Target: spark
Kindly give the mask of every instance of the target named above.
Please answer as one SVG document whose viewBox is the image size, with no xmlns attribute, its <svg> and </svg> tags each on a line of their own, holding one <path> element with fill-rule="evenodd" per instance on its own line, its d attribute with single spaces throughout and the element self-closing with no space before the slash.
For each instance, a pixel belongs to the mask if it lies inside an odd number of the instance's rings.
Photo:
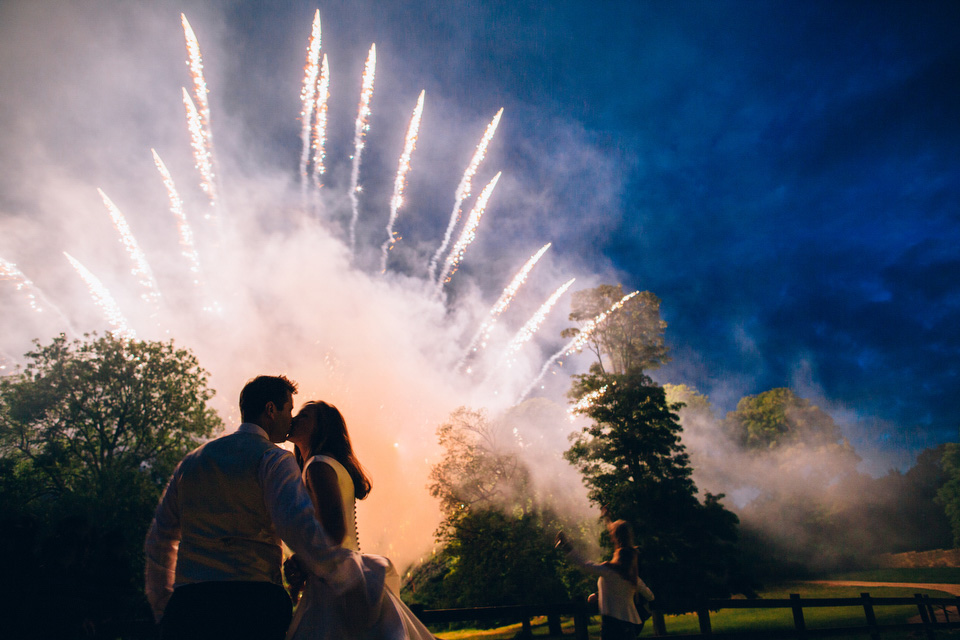
<svg viewBox="0 0 960 640">
<path fill-rule="evenodd" d="M 639 290 L 626 295 L 608 309 L 586 324 L 575 337 L 545 363 L 538 375 L 534 380 L 523 392 L 517 401 L 519 403 L 533 390 L 553 364 L 562 357 L 580 351 L 589 339 L 592 333 L 613 313 L 621 308 L 626 302 L 639 293 Z"/>
<path fill-rule="evenodd" d="M 503 355 L 502 359 L 509 363 L 511 358 L 532 338 L 556 303 L 575 281 L 574 278 L 561 285 L 541 306 L 515 335 L 508 345 Z"/>
<path fill-rule="evenodd" d="M 96 303 L 101 308 L 112 328 L 111 333 L 122 338 L 135 339 L 137 334 L 130 328 L 128 323 L 108 289 L 103 285 L 101 281 L 77 260 L 65 251 L 63 253 L 76 271 L 84 281 Z"/>
<path fill-rule="evenodd" d="M 312 175 L 315 186 L 319 189 L 323 186 L 319 177 L 325 173 L 324 159 L 325 155 L 326 131 L 329 93 L 330 71 L 327 57 L 324 53 L 317 90 L 316 113 L 313 130 L 313 171 Z"/>
<path fill-rule="evenodd" d="M 462 368 L 468 356 L 479 347 L 485 347 L 490 335 L 500 316 L 507 308 L 520 288 L 526 280 L 530 272 L 539 260 L 552 245 L 552 243 L 547 243 L 527 261 L 503 291 L 498 299 L 488 313 L 487 318 L 480 327 L 468 345 L 457 367 Z"/>
<path fill-rule="evenodd" d="M 450 242 L 454 229 L 460 218 L 462 204 L 472 192 L 472 180 L 486 154 L 487 148 L 495 133 L 503 112 L 503 108 L 501 108 L 488 126 L 481 140 L 477 146 L 470 162 L 462 177 L 455 194 L 455 202 L 443 241 L 429 264 L 429 278 L 434 278 L 440 258 Z M 439 284 L 442 277 L 437 280 Z"/>
<path fill-rule="evenodd" d="M 210 112 L 208 98 L 208 91 L 203 74 L 203 63 L 197 38 L 185 15 L 181 12 L 181 18 L 188 54 L 188 64 L 194 83 L 194 96 L 199 107 L 198 111 L 201 121 L 205 144 L 208 150 L 212 150 L 212 133 L 210 127 Z"/>
<path fill-rule="evenodd" d="M 319 66 L 319 57 L 321 46 L 321 24 L 319 10 L 316 10 L 313 22 L 310 40 L 307 49 L 303 83 L 301 91 L 301 121 L 302 125 L 301 132 L 302 148 L 300 162 L 300 168 L 302 195 L 306 198 L 307 178 L 307 168 L 310 156 L 311 142 L 311 128 L 315 105 L 315 99 Z"/>
<path fill-rule="evenodd" d="M 183 202 L 179 195 L 171 175 L 155 149 L 151 149 L 156 166 L 166 187 L 170 203 L 170 210 L 176 220 L 182 254 L 188 261 L 190 270 L 193 274 L 195 285 L 200 286 L 201 270 L 199 256 L 195 245 L 193 232 L 183 209 Z"/>
<path fill-rule="evenodd" d="M 406 175 L 410 168 L 410 159 L 415 148 L 423 109 L 425 94 L 425 89 L 420 95 L 413 112 L 406 136 L 403 151 L 400 157 L 398 170 L 394 185 L 394 191 L 390 203 L 390 217 L 386 227 L 387 239 L 382 246 L 381 272 L 385 272 L 388 252 L 397 241 L 393 228 L 399 209 L 403 203 L 403 192 Z"/>
<path fill-rule="evenodd" d="M 489 198 L 499 179 L 502 172 L 498 172 L 482 191 L 469 215 L 459 238 L 448 255 L 441 273 L 436 285 L 436 296 L 441 294 L 444 284 L 450 280 L 456 271 L 466 249 L 476 236 L 476 230 L 484 212 Z"/>
<path fill-rule="evenodd" d="M 595 401 L 605 393 L 607 389 L 607 385 L 603 385 L 602 387 L 585 395 L 568 408 L 567 412 L 570 419 L 572 422 L 574 420 L 576 415 L 584 412 L 593 406 L 594 401 Z"/>
<path fill-rule="evenodd" d="M 352 216 L 349 229 L 350 247 L 351 251 L 355 249 L 356 229 L 359 213 L 359 203 L 358 194 L 361 190 L 358 185 L 361 156 L 364 145 L 365 134 L 369 129 L 368 119 L 371 112 L 370 103 L 374 88 L 374 81 L 376 62 L 376 51 L 375 44 L 372 44 L 365 64 L 362 78 L 361 97 L 355 125 L 354 154 L 352 158 L 351 185 L 349 194 L 352 207 Z"/>
<path fill-rule="evenodd" d="M 101 189 L 97 189 L 113 221 L 115 227 L 120 235 L 122 242 L 134 264 L 133 273 L 137 278 L 140 284 L 146 291 L 140 297 L 157 311 L 159 307 L 160 296 L 156 280 L 143 252 L 132 233 L 123 214 Z"/>
<path fill-rule="evenodd" d="M 183 102 L 186 110 L 187 123 L 191 136 L 191 146 L 194 154 L 195 166 L 201 176 L 200 187 L 209 198 L 211 207 L 204 216 L 207 220 L 214 220 L 214 208 L 217 202 L 218 198 L 212 161 L 212 155 L 206 144 L 206 135 L 203 128 L 202 119 L 193 101 L 184 87 L 182 93 Z"/>
</svg>

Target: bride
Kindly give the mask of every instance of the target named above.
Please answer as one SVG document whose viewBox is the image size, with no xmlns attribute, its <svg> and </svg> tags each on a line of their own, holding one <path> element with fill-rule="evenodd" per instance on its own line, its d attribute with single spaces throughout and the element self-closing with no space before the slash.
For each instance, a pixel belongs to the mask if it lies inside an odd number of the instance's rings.
<svg viewBox="0 0 960 640">
<path fill-rule="evenodd" d="M 337 408 L 325 402 L 307 402 L 293 419 L 288 439 L 295 445 L 296 458 L 302 469 L 302 479 L 313 501 L 317 517 L 333 540 L 345 548 L 360 552 L 355 513 L 355 499 L 364 499 L 372 489 L 372 482 L 354 453 L 344 419 Z M 359 556 L 366 584 L 373 586 L 376 596 L 368 596 L 365 606 L 374 601 L 374 611 L 371 615 L 355 610 L 342 598 L 336 596 L 322 580 L 299 571 L 294 557 L 284 566 L 294 590 L 294 602 L 299 589 L 303 590 L 287 635 L 287 640 L 322 640 L 338 638 L 360 638 L 374 640 L 434 640 L 433 636 L 399 598 L 400 577 L 388 558 L 367 554 Z M 299 575 L 306 575 L 305 585 Z"/>
</svg>

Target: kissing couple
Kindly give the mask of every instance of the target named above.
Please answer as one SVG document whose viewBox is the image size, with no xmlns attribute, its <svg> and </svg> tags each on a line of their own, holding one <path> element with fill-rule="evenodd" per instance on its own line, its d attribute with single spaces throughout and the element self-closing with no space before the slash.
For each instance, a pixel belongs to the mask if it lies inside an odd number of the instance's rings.
<svg viewBox="0 0 960 640">
<path fill-rule="evenodd" d="M 215 640 L 219 638 L 262 640 L 327 640 L 332 638 L 383 640 L 429 640 L 434 638 L 399 598 L 399 577 L 388 558 L 360 553 L 355 518 L 355 499 L 367 496 L 373 485 L 354 453 L 344 419 L 336 408 L 324 402 L 307 402 L 294 418 L 292 401 L 298 385 L 284 376 L 258 376 L 244 385 L 239 402 L 242 422 L 235 432 L 210 441 L 186 455 L 176 467 L 160 501 L 145 541 L 145 589 L 163 640 Z M 295 555 L 285 565 L 294 596 L 300 596 L 296 609 L 282 582 L 283 541 Z M 295 445 L 296 455 L 276 445 L 288 439 Z"/>
</svg>

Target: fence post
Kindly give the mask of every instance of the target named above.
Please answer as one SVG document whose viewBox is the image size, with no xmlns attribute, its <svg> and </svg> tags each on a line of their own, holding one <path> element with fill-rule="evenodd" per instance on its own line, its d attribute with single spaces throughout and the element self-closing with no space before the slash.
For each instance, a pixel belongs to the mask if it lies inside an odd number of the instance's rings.
<svg viewBox="0 0 960 640">
<path fill-rule="evenodd" d="M 703 603 L 697 610 L 698 621 L 701 635 L 711 635 L 712 633 L 709 610 L 707 604 Z"/>
<path fill-rule="evenodd" d="M 549 636 L 558 636 L 562 635 L 562 630 L 560 617 L 558 613 L 550 613 L 547 617 Z"/>
<path fill-rule="evenodd" d="M 930 616 L 923 595 L 919 593 L 914 594 L 914 595 L 918 608 L 922 623 L 926 633 L 926 637 L 930 640 L 935 639 L 935 633 L 931 623 Z"/>
<path fill-rule="evenodd" d="M 795 627 L 798 633 L 798 637 L 805 637 L 806 633 L 806 629 L 805 624 L 802 607 L 800 594 L 790 594 L 790 597 Z"/>
<path fill-rule="evenodd" d="M 575 636 L 576 640 L 589 640 L 589 634 L 588 630 L 589 620 L 589 616 L 587 612 L 587 607 L 586 603 L 578 603 L 574 613 Z"/>
<path fill-rule="evenodd" d="M 523 638 L 532 638 L 532 629 L 530 619 L 530 613 L 527 607 L 524 607 L 522 611 L 522 628 L 521 633 Z"/>
<path fill-rule="evenodd" d="M 653 607 L 651 613 L 654 629 L 654 636 L 666 636 L 666 629 L 664 617 L 662 612 L 658 607 Z"/>
<path fill-rule="evenodd" d="M 861 593 L 860 595 L 863 602 L 863 606 L 867 625 L 871 628 L 870 636 L 872 640 L 879 640 L 880 636 L 876 619 L 870 595 L 869 593 Z"/>
</svg>

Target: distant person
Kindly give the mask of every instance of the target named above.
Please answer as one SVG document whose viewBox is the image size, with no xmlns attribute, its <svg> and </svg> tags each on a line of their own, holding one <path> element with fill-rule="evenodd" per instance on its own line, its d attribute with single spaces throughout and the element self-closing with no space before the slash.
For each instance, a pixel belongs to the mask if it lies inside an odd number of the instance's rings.
<svg viewBox="0 0 960 640">
<path fill-rule="evenodd" d="M 282 539 L 311 572 L 326 576 L 339 592 L 357 584 L 349 570 L 350 552 L 336 545 L 318 523 L 310 496 L 305 492 L 294 455 L 273 443 L 285 441 L 291 425 L 295 383 L 282 376 L 259 376 L 246 383 L 239 397 L 242 424 L 233 433 L 211 440 L 185 456 L 175 469 L 157 509 L 145 542 L 146 566 L 146 594 L 160 627 L 161 640 L 211 640 L 222 639 L 283 640 L 291 618 L 291 602 L 281 579 Z"/>
<path fill-rule="evenodd" d="M 601 618 L 601 640 L 635 640 L 649 615 L 641 616 L 634 598 L 639 595 L 647 602 L 654 601 L 654 595 L 639 577 L 638 552 L 634 544 L 632 529 L 624 520 L 610 521 L 608 512 L 604 508 L 603 513 L 608 522 L 607 527 L 614 545 L 614 552 L 611 561 L 596 563 L 583 559 L 574 551 L 562 532 L 557 533 L 556 546 L 561 549 L 586 572 L 598 575 L 598 601 Z"/>
<path fill-rule="evenodd" d="M 344 418 L 337 408 L 325 402 L 307 402 L 294 419 L 288 439 L 295 445 L 296 459 L 303 469 L 302 477 L 324 529 L 329 532 L 334 541 L 349 549 L 359 552 L 360 548 L 356 524 L 355 499 L 365 499 L 372 489 L 371 480 L 355 455 Z M 374 582 L 379 581 L 381 596 L 378 607 L 371 609 L 366 621 L 358 621 L 348 599 L 331 592 L 330 585 L 313 575 L 307 575 L 303 585 L 304 573 L 298 569 L 299 553 L 286 562 L 287 577 L 295 594 L 303 590 L 287 637 L 291 640 L 328 640 L 358 638 L 374 640 L 434 640 L 433 636 L 399 598 L 399 576 L 388 558 L 367 554 L 362 556 L 363 571 L 370 593 L 374 593 Z M 376 599 L 370 595 L 371 604 Z"/>
</svg>

